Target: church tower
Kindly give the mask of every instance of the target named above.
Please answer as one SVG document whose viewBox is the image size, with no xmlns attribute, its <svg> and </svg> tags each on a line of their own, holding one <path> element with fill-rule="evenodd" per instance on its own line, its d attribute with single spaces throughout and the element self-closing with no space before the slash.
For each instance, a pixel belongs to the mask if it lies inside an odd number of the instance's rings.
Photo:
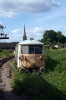
<svg viewBox="0 0 66 100">
<path fill-rule="evenodd" d="M 24 31 L 23 40 L 27 40 L 27 38 L 25 28 L 25 24 L 24 27 Z"/>
</svg>

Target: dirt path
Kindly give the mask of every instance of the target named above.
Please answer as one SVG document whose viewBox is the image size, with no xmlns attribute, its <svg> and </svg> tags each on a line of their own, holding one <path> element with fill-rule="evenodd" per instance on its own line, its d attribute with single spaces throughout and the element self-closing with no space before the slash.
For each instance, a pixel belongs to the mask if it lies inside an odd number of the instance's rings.
<svg viewBox="0 0 66 100">
<path fill-rule="evenodd" d="M 8 62 L 2 66 L 5 68 L 3 68 L 4 70 L 2 72 L 2 79 L 4 86 L 4 91 L 6 98 L 6 100 L 17 100 L 17 96 L 14 94 L 12 89 L 10 85 L 11 78 L 7 77 L 7 65 L 9 64 L 11 66 L 10 64 L 12 63 Z"/>
</svg>

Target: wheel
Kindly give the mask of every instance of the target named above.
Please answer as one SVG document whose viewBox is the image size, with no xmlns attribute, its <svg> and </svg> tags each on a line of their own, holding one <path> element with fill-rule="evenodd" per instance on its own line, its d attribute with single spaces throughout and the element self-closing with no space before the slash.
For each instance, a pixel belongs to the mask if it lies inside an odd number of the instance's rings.
<svg viewBox="0 0 66 100">
<path fill-rule="evenodd" d="M 25 68 L 23 67 L 19 69 L 20 74 L 21 73 L 25 72 Z"/>
<path fill-rule="evenodd" d="M 39 72 L 44 72 L 45 70 L 44 66 L 43 68 L 42 66 L 39 70 Z"/>
</svg>

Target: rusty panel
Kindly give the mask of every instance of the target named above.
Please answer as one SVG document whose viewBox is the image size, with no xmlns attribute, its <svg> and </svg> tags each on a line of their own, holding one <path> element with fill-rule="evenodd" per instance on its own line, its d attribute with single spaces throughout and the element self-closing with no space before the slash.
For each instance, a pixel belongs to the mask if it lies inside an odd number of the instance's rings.
<svg viewBox="0 0 66 100">
<path fill-rule="evenodd" d="M 33 65 L 39 67 L 45 67 L 44 60 L 44 56 L 41 54 L 24 54 L 19 57 L 20 61 L 19 59 L 20 65 L 22 67 L 32 67 Z M 43 58 L 42 59 L 42 57 L 43 57 Z"/>
</svg>

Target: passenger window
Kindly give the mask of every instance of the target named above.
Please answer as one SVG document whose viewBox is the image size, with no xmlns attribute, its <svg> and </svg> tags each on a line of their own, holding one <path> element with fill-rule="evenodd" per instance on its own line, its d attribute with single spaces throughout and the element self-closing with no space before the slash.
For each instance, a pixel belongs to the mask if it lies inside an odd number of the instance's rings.
<svg viewBox="0 0 66 100">
<path fill-rule="evenodd" d="M 34 54 L 35 52 L 35 46 L 29 46 L 29 54 Z"/>
<path fill-rule="evenodd" d="M 28 50 L 29 52 L 28 46 L 21 46 L 21 54 L 28 54 L 29 53 Z"/>
<path fill-rule="evenodd" d="M 43 48 L 43 46 L 41 45 L 30 45 L 29 48 L 29 54 L 42 54 Z"/>
<path fill-rule="evenodd" d="M 41 45 L 36 45 L 35 48 L 35 54 L 42 54 L 43 48 L 43 46 Z"/>
</svg>

